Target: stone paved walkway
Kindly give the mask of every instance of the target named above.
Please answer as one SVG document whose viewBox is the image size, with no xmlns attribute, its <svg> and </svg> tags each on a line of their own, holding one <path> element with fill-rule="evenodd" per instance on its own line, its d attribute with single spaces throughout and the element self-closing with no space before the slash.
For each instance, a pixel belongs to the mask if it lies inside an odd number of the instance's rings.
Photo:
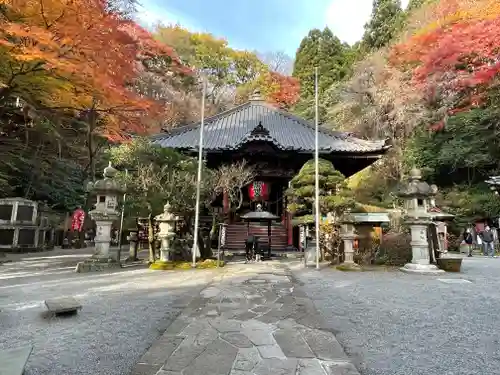
<svg viewBox="0 0 500 375">
<path fill-rule="evenodd" d="M 323 322 L 310 299 L 303 293 L 300 287 L 294 280 L 288 267 L 277 262 L 264 262 L 250 265 L 238 264 L 230 265 L 198 296 L 194 298 L 182 314 L 173 322 L 162 336 L 141 359 L 134 369 L 131 375 L 341 375 L 360 375 L 349 361 L 334 335 L 326 330 Z"/>
</svg>

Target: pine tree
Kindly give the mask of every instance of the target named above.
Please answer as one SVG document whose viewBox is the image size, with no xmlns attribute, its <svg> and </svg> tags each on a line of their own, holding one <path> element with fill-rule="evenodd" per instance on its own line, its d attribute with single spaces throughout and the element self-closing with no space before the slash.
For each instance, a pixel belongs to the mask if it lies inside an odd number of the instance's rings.
<svg viewBox="0 0 500 375">
<path fill-rule="evenodd" d="M 387 45 L 393 39 L 400 27 L 403 19 L 403 14 L 400 0 L 374 0 L 372 12 L 370 20 L 365 26 L 365 32 L 363 38 L 363 42 L 368 50 L 373 50 L 378 49 Z"/>
</svg>

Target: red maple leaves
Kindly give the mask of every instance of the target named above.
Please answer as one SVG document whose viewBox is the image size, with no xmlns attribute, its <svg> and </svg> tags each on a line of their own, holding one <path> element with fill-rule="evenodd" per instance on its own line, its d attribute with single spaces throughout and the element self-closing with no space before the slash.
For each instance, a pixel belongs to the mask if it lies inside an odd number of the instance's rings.
<svg viewBox="0 0 500 375">
<path fill-rule="evenodd" d="M 111 115 L 108 128 L 109 133 L 119 133 L 124 130 L 131 131 L 139 131 L 142 116 L 153 108 L 159 110 L 154 100 L 139 95 L 132 89 L 134 82 L 145 67 L 147 62 L 148 69 L 154 68 L 163 72 L 187 73 L 189 71 L 180 62 L 172 48 L 156 42 L 148 32 L 132 21 L 121 18 L 107 10 L 105 2 L 101 0 L 5 0 L 4 5 L 6 10 L 0 33 L 0 46 L 18 65 L 43 67 L 47 73 L 72 83 L 72 94 L 78 97 L 79 106 L 89 108 L 97 105 L 101 110 L 108 109 Z M 124 109 L 128 113 L 124 116 L 118 116 Z"/>
<path fill-rule="evenodd" d="M 500 7 L 498 3 L 490 0 L 444 0 L 433 6 L 440 17 L 403 43 L 395 46 L 392 51 L 391 62 L 411 69 L 416 87 L 427 92 L 440 93 L 443 102 L 452 106 L 447 110 L 447 115 L 452 115 L 461 111 L 484 104 L 484 95 L 493 85 L 497 85 L 500 74 Z M 437 129 L 444 127 L 444 122 L 440 121 L 433 126 Z"/>
</svg>

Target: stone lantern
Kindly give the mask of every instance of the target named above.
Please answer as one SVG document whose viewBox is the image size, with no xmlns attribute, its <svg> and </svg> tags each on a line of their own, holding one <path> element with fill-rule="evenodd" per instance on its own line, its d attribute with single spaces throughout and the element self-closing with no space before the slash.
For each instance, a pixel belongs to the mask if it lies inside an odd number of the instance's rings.
<svg viewBox="0 0 500 375">
<path fill-rule="evenodd" d="M 354 216 L 348 212 L 342 219 L 341 225 L 340 238 L 342 239 L 344 247 L 344 262 L 340 265 L 346 266 L 352 268 L 357 268 L 357 264 L 355 264 L 354 259 L 354 242 L 358 237 L 355 226 L 356 222 Z"/>
<path fill-rule="evenodd" d="M 421 180 L 421 171 L 415 168 L 410 171 L 410 180 L 399 189 L 398 196 L 405 200 L 405 210 L 404 223 L 410 227 L 411 237 L 412 261 L 400 269 L 405 272 L 410 272 L 426 274 L 436 274 L 445 272 L 430 262 L 431 259 L 428 238 L 428 228 L 432 221 L 432 214 L 428 211 L 431 206 L 431 201 L 437 193 L 437 186 L 429 184 Z"/>
<path fill-rule="evenodd" d="M 171 212 L 171 205 L 167 202 L 164 207 L 164 212 L 161 214 L 156 216 L 155 220 L 159 225 L 159 231 L 158 236 L 161 242 L 160 255 L 160 261 L 167 262 L 171 260 L 170 254 L 171 248 L 171 242 L 175 235 L 175 224 L 179 219 L 176 215 Z"/>
<path fill-rule="evenodd" d="M 94 209 L 89 212 L 90 218 L 96 222 L 96 232 L 95 241 L 96 253 L 93 258 L 107 261 L 111 259 L 114 261 L 119 261 L 114 253 L 110 258 L 109 248 L 110 248 L 112 224 L 119 219 L 120 213 L 118 210 L 118 199 L 126 190 L 114 179 L 118 170 L 114 169 L 110 163 L 104 170 L 103 179 L 97 181 L 93 184 L 90 182 L 87 188 L 90 194 L 96 195 L 97 199 Z"/>
</svg>

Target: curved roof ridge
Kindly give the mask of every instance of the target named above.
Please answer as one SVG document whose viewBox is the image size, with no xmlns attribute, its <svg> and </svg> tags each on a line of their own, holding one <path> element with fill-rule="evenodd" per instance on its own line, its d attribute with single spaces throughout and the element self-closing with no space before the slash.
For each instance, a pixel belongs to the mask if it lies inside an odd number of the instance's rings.
<svg viewBox="0 0 500 375">
<path fill-rule="evenodd" d="M 370 145 L 386 145 L 388 138 L 385 139 L 369 140 L 358 137 L 355 133 L 347 131 L 338 131 L 329 129 L 320 124 L 317 130 L 321 133 L 341 139 L 347 141 L 359 144 Z M 251 103 L 251 104 L 264 106 L 267 108 L 273 110 L 290 119 L 310 129 L 315 130 L 315 125 L 309 121 L 301 118 L 291 113 L 275 107 L 268 103 L 264 102 Z"/>
<path fill-rule="evenodd" d="M 193 122 L 187 125 L 182 126 L 171 129 L 170 131 L 162 132 L 151 137 L 151 138 L 156 139 L 161 138 L 165 136 L 170 136 L 182 134 L 195 129 L 201 125 L 201 121 L 196 121 L 198 122 Z M 208 124 L 217 120 L 222 117 L 226 116 L 244 109 L 250 105 L 250 102 L 247 102 L 234 107 L 204 119 L 204 126 L 208 125 Z"/>
<path fill-rule="evenodd" d="M 301 152 L 311 152 L 315 150 L 314 134 L 315 126 L 308 121 L 286 111 L 282 110 L 262 101 L 251 101 L 237 106 L 208 118 L 205 121 L 207 133 L 203 143 L 206 150 L 233 150 L 241 146 L 246 140 L 263 141 L 272 143 L 277 147 L 284 150 L 295 150 Z M 358 137 L 353 133 L 332 130 L 320 125 L 319 132 L 320 152 L 363 153 L 383 153 L 391 146 L 387 146 L 387 140 L 366 140 Z M 200 122 L 195 122 L 188 125 L 165 132 L 152 137 L 152 141 L 164 147 L 182 149 L 193 149 L 198 141 L 197 132 L 192 130 L 199 129 Z M 250 135 L 259 123 L 262 128 L 259 134 Z"/>
<path fill-rule="evenodd" d="M 315 130 L 315 125 L 309 121 L 299 117 L 291 113 L 276 107 L 268 103 L 264 102 L 256 102 L 252 105 L 258 105 L 263 106 L 280 114 L 285 117 L 289 118 L 289 119 L 298 123 L 301 125 L 313 130 Z M 347 134 L 346 132 L 336 131 L 323 127 L 321 123 L 317 130 L 321 133 L 335 137 L 341 138 Z"/>
</svg>

